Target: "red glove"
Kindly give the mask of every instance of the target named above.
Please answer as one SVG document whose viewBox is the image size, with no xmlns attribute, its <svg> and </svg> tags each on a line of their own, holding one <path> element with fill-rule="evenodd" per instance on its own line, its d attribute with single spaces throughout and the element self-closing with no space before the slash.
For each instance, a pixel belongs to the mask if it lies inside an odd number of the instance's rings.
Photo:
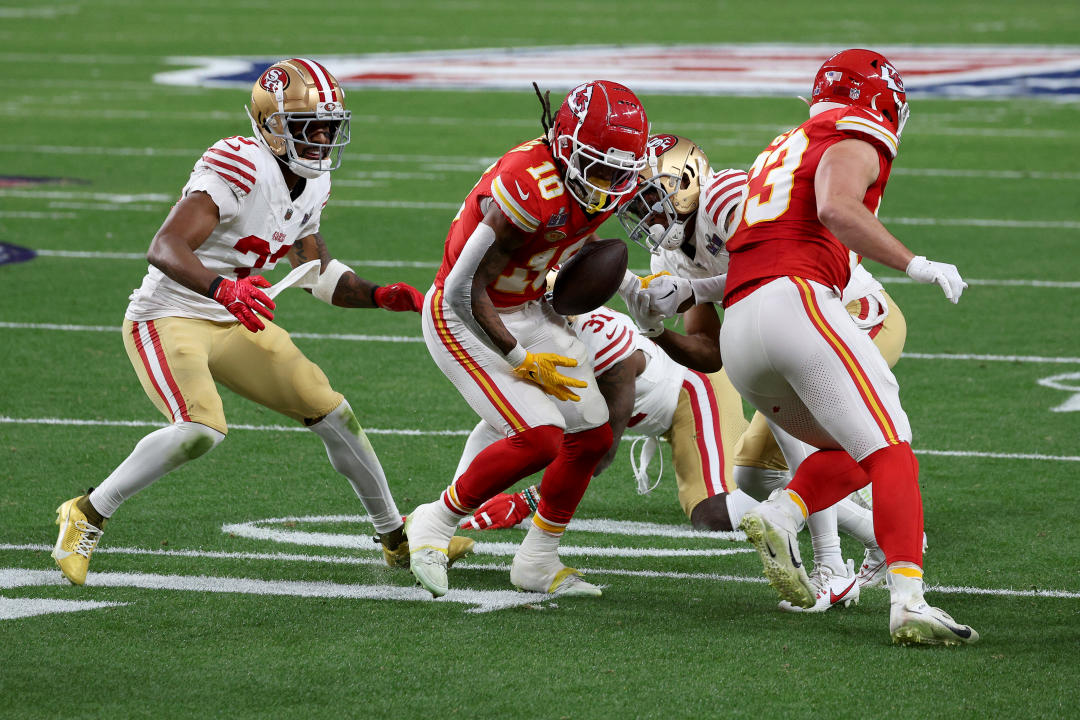
<svg viewBox="0 0 1080 720">
<path fill-rule="evenodd" d="M 422 312 L 424 296 L 415 288 L 405 283 L 395 283 L 390 285 L 377 287 L 373 293 L 373 300 L 378 307 L 397 312 L 404 311 Z"/>
<path fill-rule="evenodd" d="M 503 493 L 496 495 L 474 511 L 474 515 L 466 519 L 459 525 L 463 528 L 479 530 L 509 528 L 517 525 L 531 514 L 536 508 L 539 498 L 539 493 L 533 485 L 518 493 Z"/>
<path fill-rule="evenodd" d="M 222 277 L 212 283 L 209 295 L 235 316 L 242 325 L 252 332 L 256 332 L 265 328 L 264 324 L 255 313 L 259 314 L 269 320 L 273 319 L 272 310 L 276 307 L 274 301 L 259 289 L 271 287 L 271 283 L 261 276 L 256 275 L 239 279 L 235 281 Z"/>
</svg>

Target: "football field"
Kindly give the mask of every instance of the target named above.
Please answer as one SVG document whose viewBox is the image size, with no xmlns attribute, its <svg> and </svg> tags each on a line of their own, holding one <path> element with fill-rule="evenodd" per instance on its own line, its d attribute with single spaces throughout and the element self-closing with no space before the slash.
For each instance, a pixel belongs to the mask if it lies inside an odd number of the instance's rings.
<svg viewBox="0 0 1080 720">
<path fill-rule="evenodd" d="M 1080 710 L 1080 234 L 1080 4 L 917 0 L 897 6 L 840 0 L 812 9 L 808 3 L 550 2 L 534 13 L 480 0 L 148 3 L 137 0 L 0 0 L 0 127 L 0 471 L 0 718 L 96 717 L 511 718 L 1075 717 Z M 593 481 L 563 542 L 563 559 L 605 589 L 599 601 L 514 593 L 508 567 L 523 530 L 472 532 L 477 552 L 450 570 L 451 593 L 435 602 L 403 571 L 386 568 L 361 505 L 312 433 L 221 388 L 231 432 L 226 442 L 126 502 L 107 527 L 84 587 L 69 586 L 51 560 L 56 506 L 105 478 L 144 435 L 165 422 L 142 393 L 118 333 L 129 294 L 146 272 L 145 251 L 202 151 L 219 138 L 252 132 L 244 110 L 252 62 L 305 55 L 356 74 L 346 85 L 353 135 L 320 228 L 330 252 L 375 282 L 431 286 L 451 218 L 483 170 L 507 149 L 540 133 L 538 103 L 525 78 L 533 71 L 557 95 L 620 57 L 630 78 L 654 49 L 686 46 L 684 71 L 641 75 L 652 130 L 690 136 L 708 152 L 713 167 L 747 167 L 775 135 L 803 121 L 812 68 L 799 91 L 753 93 L 694 70 L 692 59 L 736 42 L 763 59 L 857 47 L 894 47 L 926 61 L 879 217 L 916 253 L 957 265 L 970 286 L 957 306 L 893 270 L 871 267 L 903 311 L 909 327 L 904 356 L 895 369 L 914 432 L 926 516 L 928 598 L 983 635 L 976 646 L 946 649 L 902 648 L 889 643 L 887 591 L 866 590 L 859 605 L 810 616 L 783 613 L 743 535 L 694 532 L 679 508 L 668 447 L 663 479 L 650 496 L 637 495 L 626 441 L 612 467 Z M 295 289 L 280 295 L 275 319 L 350 401 L 381 460 L 401 511 L 431 500 L 448 484 L 475 416 L 427 355 L 417 314 L 332 308 Z M 933 78 L 976 44 L 989 56 L 1020 52 L 1047 64 L 1026 78 L 1012 61 L 949 84 Z M 453 51 L 516 47 L 518 54 L 462 58 Z M 590 53 L 599 58 L 582 78 L 573 59 Z M 647 268 L 648 254 L 632 245 L 630 267 Z M 450 66 L 463 69 L 451 81 L 424 74 Z M 860 561 L 863 550 L 844 538 L 845 556 Z M 348 64 L 360 56 L 385 72 Z M 624 236 L 612 221 L 601 235 Z"/>
</svg>

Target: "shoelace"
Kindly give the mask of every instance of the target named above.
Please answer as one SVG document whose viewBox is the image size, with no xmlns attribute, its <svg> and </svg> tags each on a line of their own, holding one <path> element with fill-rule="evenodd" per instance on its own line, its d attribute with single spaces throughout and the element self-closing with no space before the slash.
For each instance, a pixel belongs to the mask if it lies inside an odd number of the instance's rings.
<svg viewBox="0 0 1080 720">
<path fill-rule="evenodd" d="M 75 524 L 76 529 L 81 533 L 77 544 L 73 552 L 82 556 L 88 559 L 95 548 L 100 538 L 102 531 L 94 526 L 82 520 L 77 520 Z"/>
<path fill-rule="evenodd" d="M 633 474 L 637 483 L 637 490 L 640 495 L 647 495 L 657 487 L 662 477 L 663 469 L 663 454 L 659 455 L 660 460 L 658 473 L 655 481 L 650 485 L 648 470 L 653 458 L 656 454 L 659 446 L 658 439 L 652 435 L 635 438 L 631 446 L 630 460 Z M 643 443 L 639 455 L 637 451 L 639 443 Z"/>
</svg>

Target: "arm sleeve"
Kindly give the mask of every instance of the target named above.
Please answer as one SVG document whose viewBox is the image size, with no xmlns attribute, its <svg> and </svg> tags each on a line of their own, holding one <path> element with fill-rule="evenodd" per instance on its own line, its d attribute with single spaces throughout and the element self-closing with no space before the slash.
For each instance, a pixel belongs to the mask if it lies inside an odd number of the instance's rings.
<svg viewBox="0 0 1080 720">
<path fill-rule="evenodd" d="M 494 229 L 481 221 L 465 243 L 452 269 L 446 277 L 444 283 L 444 289 L 446 301 L 454 312 L 475 336 L 497 353 L 503 354 L 475 317 L 472 310 L 472 301 L 473 279 L 484 256 L 496 239 Z"/>
</svg>

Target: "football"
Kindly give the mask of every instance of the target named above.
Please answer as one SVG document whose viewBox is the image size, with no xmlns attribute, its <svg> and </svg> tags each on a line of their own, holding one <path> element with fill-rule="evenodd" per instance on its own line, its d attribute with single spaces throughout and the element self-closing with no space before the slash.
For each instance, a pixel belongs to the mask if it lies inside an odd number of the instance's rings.
<svg viewBox="0 0 1080 720">
<path fill-rule="evenodd" d="M 585 245 L 568 261 L 562 264 L 552 287 L 552 308 L 561 315 L 579 315 L 593 310 L 601 306 L 617 292 L 628 264 L 628 252 L 626 244 L 621 239 L 598 239 Z"/>
</svg>

